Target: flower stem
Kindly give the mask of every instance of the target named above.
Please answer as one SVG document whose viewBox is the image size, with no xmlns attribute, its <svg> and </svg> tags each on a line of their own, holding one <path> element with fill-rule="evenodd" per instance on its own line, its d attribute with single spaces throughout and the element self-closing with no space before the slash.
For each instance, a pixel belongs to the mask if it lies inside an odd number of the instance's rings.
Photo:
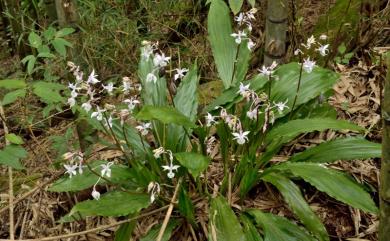
<svg viewBox="0 0 390 241">
<path fill-rule="evenodd" d="M 303 70 L 303 62 L 301 61 L 300 71 L 299 76 L 297 87 L 296 93 L 292 107 L 290 112 L 289 119 L 290 120 L 291 120 L 293 113 L 297 100 L 300 89 L 301 82 Z"/>
</svg>

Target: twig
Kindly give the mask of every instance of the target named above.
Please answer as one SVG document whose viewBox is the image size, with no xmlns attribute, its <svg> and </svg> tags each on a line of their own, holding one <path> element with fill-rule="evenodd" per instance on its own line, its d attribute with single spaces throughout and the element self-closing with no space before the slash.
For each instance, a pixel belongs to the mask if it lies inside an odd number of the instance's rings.
<svg viewBox="0 0 390 241">
<path fill-rule="evenodd" d="M 164 210 L 168 208 L 169 204 L 158 209 L 139 215 L 139 216 L 120 221 L 111 224 L 105 225 L 100 226 L 95 228 L 79 232 L 67 234 L 65 234 L 57 236 L 48 237 L 35 239 L 25 239 L 20 241 L 48 241 L 65 239 L 67 238 L 79 236 L 108 229 L 126 223 L 145 217 Z M 11 241 L 8 239 L 0 239 L 0 241 Z"/>
<path fill-rule="evenodd" d="M 54 180 L 61 176 L 64 172 L 65 171 L 61 171 L 42 184 L 27 192 L 20 197 L 14 200 L 13 203 L 14 205 L 18 203 L 28 197 L 35 193 L 38 190 L 49 184 Z M 0 209 L 0 214 L 8 209 L 9 209 L 10 204 Z"/>
<path fill-rule="evenodd" d="M 13 172 L 12 167 L 8 167 L 9 179 L 9 227 L 10 239 L 14 241 L 15 236 L 14 235 L 15 231 L 14 222 L 14 202 L 13 183 Z M 5 115 L 3 107 L 1 101 L 0 104 L 0 114 L 2 121 L 4 132 L 6 136 L 8 133 L 8 127 L 7 127 Z M 10 144 L 9 142 L 5 137 L 5 142 L 6 146 Z"/>
<path fill-rule="evenodd" d="M 178 193 L 178 192 L 182 179 L 180 178 L 175 189 L 173 196 L 170 203 L 165 217 L 161 228 L 160 230 L 157 238 L 156 241 L 161 241 L 166 228 L 173 210 L 174 205 L 176 197 Z"/>
</svg>

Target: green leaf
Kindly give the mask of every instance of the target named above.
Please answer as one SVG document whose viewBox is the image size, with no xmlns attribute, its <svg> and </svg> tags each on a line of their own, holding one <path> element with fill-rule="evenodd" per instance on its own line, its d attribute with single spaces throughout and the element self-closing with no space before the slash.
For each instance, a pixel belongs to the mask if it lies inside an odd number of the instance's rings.
<svg viewBox="0 0 390 241">
<path fill-rule="evenodd" d="M 138 74 L 142 85 L 142 89 L 141 96 L 144 104 L 147 105 L 159 106 L 163 106 L 167 104 L 167 95 L 168 93 L 166 79 L 162 77 L 159 77 L 158 73 L 155 73 L 154 68 L 152 57 L 145 59 L 145 57 L 141 55 L 139 64 L 138 69 Z M 146 81 L 148 73 L 153 73 L 157 76 L 157 80 L 155 84 L 152 80 L 151 82 Z"/>
<path fill-rule="evenodd" d="M 64 39 L 60 38 L 56 38 L 52 40 L 51 43 L 56 51 L 57 51 L 61 56 L 66 57 L 66 46 L 68 47 L 72 47 L 73 45 L 69 42 Z"/>
<path fill-rule="evenodd" d="M 304 180 L 314 186 L 319 190 L 326 193 L 330 196 L 353 207 L 372 213 L 377 213 L 378 209 L 368 193 L 357 183 L 344 173 L 326 167 L 321 164 L 300 162 L 298 163 L 287 163 L 275 166 L 275 169 L 291 172 L 295 176 L 301 177 Z"/>
<path fill-rule="evenodd" d="M 184 187 L 181 187 L 179 192 L 178 199 L 178 207 L 180 212 L 187 220 L 191 225 L 196 226 L 195 216 L 194 211 L 194 207 L 191 199 L 186 191 Z"/>
<path fill-rule="evenodd" d="M 213 0 L 211 3 L 208 15 L 208 29 L 209 39 L 211 46 L 216 66 L 220 77 L 226 89 L 232 86 L 232 79 L 234 66 L 236 59 L 237 49 L 237 45 L 234 39 L 231 35 L 233 31 L 231 24 L 230 12 L 228 7 L 224 1 L 220 0 Z"/>
<path fill-rule="evenodd" d="M 26 94 L 26 90 L 24 89 L 18 89 L 14 91 L 12 91 L 6 94 L 1 102 L 2 105 L 5 106 L 9 104 L 13 103 L 19 98 L 21 98 L 25 96 Z"/>
<path fill-rule="evenodd" d="M 285 109 L 282 114 L 277 114 L 278 117 L 288 114 L 291 110 L 296 94 L 296 88 L 298 84 L 300 73 L 300 64 L 296 63 L 289 63 L 281 66 L 275 71 L 275 75 L 279 77 L 279 79 L 273 81 L 271 92 L 271 100 L 274 102 L 284 102 L 287 100 L 287 105 L 290 109 Z M 301 105 L 332 89 L 333 86 L 339 78 L 339 75 L 332 71 L 319 67 L 315 67 L 311 73 L 302 72 L 299 94 L 296 103 L 296 107 Z"/>
<path fill-rule="evenodd" d="M 69 176 L 65 175 L 56 181 L 50 186 L 48 190 L 52 192 L 59 192 L 80 191 L 93 186 L 99 178 L 96 174 L 92 172 L 85 166 L 82 174 L 78 174 L 69 178 Z M 123 165 L 111 165 L 112 174 L 110 178 L 106 177 L 111 182 L 116 184 L 129 183 L 133 182 L 134 176 L 130 168 Z M 90 164 L 91 169 L 100 174 L 101 169 L 101 165 L 107 163 L 106 161 L 96 161 Z M 98 183 L 103 184 L 107 182 L 103 179 Z"/>
<path fill-rule="evenodd" d="M 6 141 L 7 139 L 10 143 L 18 145 L 24 144 L 24 143 L 23 139 L 19 136 L 16 135 L 12 133 L 8 134 L 5 135 Z"/>
<path fill-rule="evenodd" d="M 3 164 L 12 167 L 16 169 L 24 169 L 23 165 L 20 163 L 20 159 L 26 158 L 28 154 L 26 150 L 21 146 L 20 145 L 16 145 L 10 144 L 12 145 L 7 145 L 4 149 L 0 150 L 0 164 Z"/>
<path fill-rule="evenodd" d="M 299 218 L 308 230 L 312 232 L 319 240 L 324 241 L 328 241 L 329 239 L 327 232 L 324 226 L 321 221 L 318 217 L 311 209 L 302 195 L 297 185 L 296 185 L 290 180 L 284 176 L 276 173 L 270 173 L 262 177 L 262 181 L 263 180 L 270 183 L 276 187 L 280 192 L 283 196 L 285 200 L 291 208 L 292 210 Z"/>
<path fill-rule="evenodd" d="M 171 123 L 175 124 L 180 125 L 187 128 L 195 128 L 196 126 L 190 119 L 171 106 L 159 106 L 161 107 L 153 106 L 144 106 L 138 113 L 136 116 L 136 119 L 141 120 L 147 121 L 156 120 L 160 121 L 165 124 L 171 124 Z"/>
<path fill-rule="evenodd" d="M 62 29 L 56 32 L 55 35 L 56 38 L 60 38 L 66 36 L 75 32 L 75 29 L 73 28 L 62 28 Z"/>
<path fill-rule="evenodd" d="M 231 9 L 234 14 L 235 15 L 240 12 L 243 2 L 243 0 L 229 0 L 229 4 Z"/>
<path fill-rule="evenodd" d="M 50 49 L 47 45 L 40 45 L 42 46 L 38 47 L 38 52 L 39 54 L 44 53 L 50 53 L 51 52 Z"/>
<path fill-rule="evenodd" d="M 338 47 L 338 51 L 340 54 L 344 54 L 346 51 L 346 47 L 345 43 L 341 43 Z"/>
<path fill-rule="evenodd" d="M 250 219 L 247 215 L 241 215 L 240 218 L 241 223 L 243 224 L 243 228 L 244 234 L 246 238 L 246 241 L 263 241 L 263 240 L 259 233 L 257 229 Z"/>
<path fill-rule="evenodd" d="M 246 241 L 242 228 L 235 214 L 228 204 L 226 200 L 222 197 L 216 197 L 211 200 L 211 204 L 209 216 L 209 227 L 210 225 L 209 232 L 211 237 L 210 241 Z"/>
<path fill-rule="evenodd" d="M 32 55 L 29 55 L 27 56 L 20 61 L 24 64 L 28 63 L 27 64 L 27 73 L 31 75 L 33 72 L 36 61 L 36 57 Z"/>
<path fill-rule="evenodd" d="M 248 48 L 247 46 L 248 40 L 243 40 L 239 47 L 238 48 L 238 54 L 236 63 L 236 67 L 234 75 L 234 79 L 232 85 L 236 86 L 245 79 L 249 66 L 249 62 L 251 58 L 251 52 Z"/>
<path fill-rule="evenodd" d="M 139 240 L 141 241 L 156 241 L 158 235 L 161 228 L 162 224 L 160 224 L 155 226 L 147 233 L 148 234 Z M 161 241 L 169 241 L 171 237 L 173 231 L 179 223 L 175 220 L 170 220 L 166 228 L 162 238 Z"/>
<path fill-rule="evenodd" d="M 42 45 L 42 40 L 40 36 L 34 32 L 30 32 L 29 37 L 28 35 L 28 40 L 30 44 L 31 47 L 36 48 L 37 48 Z"/>
<path fill-rule="evenodd" d="M 255 6 L 255 0 L 247 0 L 248 2 L 251 6 L 253 9 Z"/>
<path fill-rule="evenodd" d="M 341 130 L 364 131 L 364 128 L 361 127 L 348 121 L 340 120 L 336 120 L 328 118 L 313 118 L 311 119 L 299 119 L 290 121 L 284 124 L 278 126 L 271 129 L 266 138 L 266 142 L 269 143 L 273 141 L 277 141 L 282 143 L 286 143 L 292 140 L 299 135 L 304 133 L 316 131 L 323 131 L 328 129 Z"/>
<path fill-rule="evenodd" d="M 243 98 L 239 93 L 239 86 L 233 86 L 235 87 L 231 87 L 228 89 L 223 91 L 223 93 L 214 100 L 211 104 L 206 107 L 204 112 L 209 112 L 213 111 L 216 107 L 221 106 L 225 106 L 229 104 L 237 103 L 243 100 Z M 245 85 L 250 84 L 250 88 L 255 91 L 257 91 L 264 87 L 268 80 L 265 76 L 260 75 L 256 75 L 255 77 L 250 80 L 244 82 Z"/>
<path fill-rule="evenodd" d="M 11 89 L 21 89 L 26 87 L 26 84 L 24 79 L 3 79 L 5 80 L 0 80 L 0 88 Z"/>
<path fill-rule="evenodd" d="M 185 76 L 181 82 L 176 95 L 174 99 L 175 108 L 180 112 L 186 116 L 187 116 L 194 124 L 197 116 L 198 104 L 198 93 L 197 89 L 199 81 L 199 77 L 197 73 L 197 67 L 195 64 L 191 69 Z M 175 152 L 180 151 L 184 151 L 187 146 L 188 142 L 188 138 L 183 128 L 177 125 L 170 125 L 168 128 L 168 133 L 171 133 L 165 137 L 167 138 L 166 144 L 166 148 L 167 148 Z"/>
<path fill-rule="evenodd" d="M 115 231 L 115 237 L 114 241 L 129 241 L 131 240 L 131 236 L 137 224 L 137 221 L 135 220 L 130 222 L 121 224 L 117 231 Z M 137 216 L 138 213 L 133 214 L 129 215 L 129 218 L 133 218 L 133 217 Z"/>
<path fill-rule="evenodd" d="M 254 217 L 257 224 L 261 226 L 264 232 L 264 241 L 315 241 L 316 239 L 308 234 L 305 230 L 295 224 L 287 219 L 270 213 L 264 213 L 259 210 L 252 209 L 247 212 Z"/>
<path fill-rule="evenodd" d="M 174 155 L 181 165 L 187 168 L 189 172 L 195 179 L 205 170 L 206 170 L 210 161 L 210 158 L 197 153 L 191 152 L 182 152 L 180 153 L 175 153 Z"/>
<path fill-rule="evenodd" d="M 43 35 L 47 41 L 49 41 L 53 39 L 56 33 L 56 30 L 52 27 L 51 26 L 43 32 Z"/>
<path fill-rule="evenodd" d="M 56 56 L 54 54 L 46 52 L 43 52 L 39 53 L 37 57 L 40 58 L 55 58 Z"/>
<path fill-rule="evenodd" d="M 57 83 L 46 82 L 42 81 L 38 81 L 33 84 L 33 93 L 39 97 L 44 102 L 48 104 L 63 102 L 65 98 L 61 96 L 60 91 L 61 91 L 67 88 L 64 85 Z"/>
<path fill-rule="evenodd" d="M 352 138 L 345 138 L 326 142 L 314 147 L 309 148 L 302 152 L 294 155 L 288 160 L 293 162 L 298 161 L 315 162 L 320 163 L 331 162 L 339 160 L 351 160 L 373 158 L 380 158 L 382 153 L 381 148 L 381 144 L 368 141 L 360 137 L 356 137 Z"/>
<path fill-rule="evenodd" d="M 149 198 L 150 199 L 149 195 L 145 194 L 136 194 L 120 191 L 111 191 L 101 196 L 100 200 L 89 200 L 78 203 L 70 210 L 69 216 L 78 213 L 83 217 L 92 216 L 124 216 L 129 214 L 138 212 L 142 209 L 148 207 L 150 204 Z"/>
</svg>

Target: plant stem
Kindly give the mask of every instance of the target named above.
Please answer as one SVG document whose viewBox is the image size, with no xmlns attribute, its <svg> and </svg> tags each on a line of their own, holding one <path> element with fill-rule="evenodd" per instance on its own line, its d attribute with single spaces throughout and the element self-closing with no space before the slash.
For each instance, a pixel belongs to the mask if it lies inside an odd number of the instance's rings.
<svg viewBox="0 0 390 241">
<path fill-rule="evenodd" d="M 302 76 L 303 70 L 303 66 L 302 57 L 301 59 L 301 63 L 299 77 L 297 87 L 296 93 L 292 107 L 290 112 L 289 119 L 290 120 L 291 120 L 293 113 L 295 107 L 299 92 L 301 83 Z"/>
<path fill-rule="evenodd" d="M 9 187 L 9 231 L 10 239 L 13 240 L 15 239 L 15 228 L 14 223 L 15 225 L 14 218 L 14 201 L 13 182 L 13 171 L 12 167 L 8 167 L 8 171 L 9 177 L 8 175 Z M 0 114 L 2 121 L 5 136 L 6 135 L 8 134 L 8 129 L 5 119 L 6 121 L 4 110 L 1 101 L 0 102 Z M 10 143 L 5 137 L 5 142 L 6 146 L 10 145 Z"/>
</svg>

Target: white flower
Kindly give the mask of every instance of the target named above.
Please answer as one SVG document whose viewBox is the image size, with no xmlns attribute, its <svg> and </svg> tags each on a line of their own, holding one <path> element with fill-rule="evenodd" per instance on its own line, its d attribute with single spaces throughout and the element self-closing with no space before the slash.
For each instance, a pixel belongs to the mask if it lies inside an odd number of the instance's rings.
<svg viewBox="0 0 390 241">
<path fill-rule="evenodd" d="M 150 202 L 152 203 L 154 202 L 156 197 L 160 192 L 160 185 L 156 182 L 150 182 L 148 185 L 148 194 L 149 192 L 151 196 L 150 197 Z"/>
<path fill-rule="evenodd" d="M 140 105 L 140 101 L 136 99 L 133 97 L 129 98 L 131 99 L 125 99 L 123 102 L 127 104 L 128 106 L 129 111 L 132 112 L 139 103 Z"/>
<path fill-rule="evenodd" d="M 110 115 L 108 119 L 109 120 L 104 119 L 104 125 L 107 127 L 112 128 L 113 124 L 112 122 L 113 120 L 112 116 Z"/>
<path fill-rule="evenodd" d="M 87 112 L 88 112 L 92 109 L 92 105 L 91 105 L 90 101 L 88 101 L 84 103 L 80 106 Z"/>
<path fill-rule="evenodd" d="M 101 175 L 102 177 L 106 176 L 110 178 L 111 176 L 111 166 L 115 163 L 111 162 L 106 163 L 108 164 L 101 164 L 100 166 L 102 167 L 101 171 Z"/>
<path fill-rule="evenodd" d="M 141 54 L 143 58 L 147 60 L 153 53 L 153 49 L 154 51 L 153 47 L 149 44 L 151 43 L 147 44 L 142 48 L 141 52 L 142 52 Z"/>
<path fill-rule="evenodd" d="M 68 98 L 67 102 L 71 108 L 72 107 L 76 104 L 76 102 L 75 98 L 71 98 L 73 97 L 69 98 Z"/>
<path fill-rule="evenodd" d="M 65 173 L 69 174 L 69 178 L 70 178 L 75 175 L 77 174 L 76 170 L 78 167 L 78 165 L 68 165 L 64 164 L 64 169 L 65 167 L 66 171 Z"/>
<path fill-rule="evenodd" d="M 253 49 L 256 45 L 251 39 L 249 39 L 247 45 L 247 47 L 251 52 Z"/>
<path fill-rule="evenodd" d="M 277 64 L 275 61 L 270 65 L 272 66 L 267 67 L 266 68 L 263 64 L 262 69 L 259 69 L 260 74 L 267 76 L 272 76 L 274 72 L 274 70 L 277 66 Z"/>
<path fill-rule="evenodd" d="M 82 174 L 83 172 L 84 165 L 82 165 L 81 161 L 78 166 L 78 170 L 79 174 Z"/>
<path fill-rule="evenodd" d="M 79 90 L 80 89 L 77 85 L 77 83 L 75 84 L 69 83 L 68 86 L 69 89 L 73 91 L 75 90 Z"/>
<path fill-rule="evenodd" d="M 185 73 L 189 71 L 188 69 L 184 68 L 180 69 L 175 69 L 177 73 L 174 75 L 174 80 L 176 80 L 185 76 Z"/>
<path fill-rule="evenodd" d="M 161 155 L 161 154 L 165 153 L 165 151 L 163 147 L 159 147 L 159 148 L 153 150 L 153 154 L 156 159 L 160 157 Z"/>
<path fill-rule="evenodd" d="M 249 111 L 248 110 L 246 114 L 248 118 L 252 120 L 257 119 L 258 112 L 257 108 L 254 109 Z"/>
<path fill-rule="evenodd" d="M 327 35 L 323 34 L 318 38 L 321 40 L 326 40 L 328 38 Z"/>
<path fill-rule="evenodd" d="M 122 81 L 123 85 L 123 92 L 127 93 L 132 90 L 131 82 L 130 81 L 129 77 L 123 77 Z"/>
<path fill-rule="evenodd" d="M 325 44 L 327 45 L 320 45 L 320 47 L 316 49 L 321 55 L 322 56 L 326 56 L 328 54 L 329 50 L 328 51 L 329 44 Z"/>
<path fill-rule="evenodd" d="M 284 101 L 286 102 L 282 102 L 274 103 L 275 106 L 278 110 L 279 114 L 282 114 L 283 110 L 287 108 L 288 109 L 290 108 L 286 105 L 288 102 L 288 100 Z"/>
<path fill-rule="evenodd" d="M 100 192 L 97 191 L 95 185 L 93 188 L 92 194 L 91 192 L 92 197 L 96 200 L 99 200 L 100 198 Z"/>
<path fill-rule="evenodd" d="M 99 76 L 95 74 L 95 70 L 93 70 L 90 74 L 87 81 L 88 84 L 95 84 L 101 82 L 95 77 L 97 77 Z"/>
<path fill-rule="evenodd" d="M 295 55 L 303 54 L 303 53 L 300 49 L 296 49 L 294 52 L 294 56 Z"/>
<path fill-rule="evenodd" d="M 308 58 L 304 60 L 303 67 L 303 68 L 307 73 L 311 73 L 314 68 L 316 63 L 315 61 L 311 61 L 309 56 Z"/>
<path fill-rule="evenodd" d="M 167 176 L 172 179 L 175 175 L 173 171 L 177 171 L 177 169 L 181 166 L 177 165 L 173 165 L 171 161 L 170 164 L 171 165 L 166 165 L 161 167 L 165 170 L 163 171 L 168 171 Z"/>
<path fill-rule="evenodd" d="M 78 94 L 76 90 L 72 90 L 71 93 L 71 97 L 73 98 L 77 98 Z"/>
<path fill-rule="evenodd" d="M 167 63 L 168 65 L 170 59 L 172 58 L 170 57 L 166 57 L 164 53 L 163 52 L 160 56 L 160 54 L 156 54 L 153 60 L 154 66 L 157 67 L 163 67 L 167 66 Z"/>
<path fill-rule="evenodd" d="M 249 140 L 247 136 L 250 132 L 248 131 L 243 132 L 241 129 L 239 133 L 236 132 L 232 133 L 234 137 L 233 140 L 236 140 L 239 145 L 241 145 L 245 143 L 245 142 Z"/>
<path fill-rule="evenodd" d="M 80 71 L 78 71 L 74 73 L 75 79 L 76 77 L 76 82 L 78 83 L 82 83 L 83 81 L 83 77 L 84 73 Z"/>
<path fill-rule="evenodd" d="M 111 82 L 106 85 L 102 85 L 103 89 L 104 88 L 110 95 L 116 87 L 113 86 L 115 85 Z"/>
<path fill-rule="evenodd" d="M 218 122 L 215 121 L 215 116 L 213 116 L 209 113 L 207 113 L 206 118 L 206 126 L 209 127 Z"/>
<path fill-rule="evenodd" d="M 232 33 L 231 36 L 235 38 L 235 42 L 238 44 L 240 44 L 243 38 L 245 38 L 247 36 L 245 32 L 244 31 L 240 31 L 237 33 Z"/>
<path fill-rule="evenodd" d="M 249 88 L 250 84 L 245 85 L 241 82 L 239 87 L 239 91 L 236 93 L 238 93 L 243 96 L 245 97 L 245 95 L 246 97 L 250 89 Z"/>
<path fill-rule="evenodd" d="M 155 74 L 151 73 L 148 73 L 146 77 L 146 82 L 151 82 L 155 83 L 157 82 L 157 78 Z"/>
<path fill-rule="evenodd" d="M 151 123 L 141 123 L 141 125 L 136 126 L 136 129 L 140 132 L 142 136 L 146 136 L 151 128 Z"/>
<path fill-rule="evenodd" d="M 313 35 L 309 38 L 308 39 L 306 44 L 302 44 L 302 47 L 303 45 L 306 49 L 310 49 L 312 45 L 316 43 L 315 37 Z"/>
<path fill-rule="evenodd" d="M 245 17 L 244 13 L 240 13 L 239 15 L 234 17 L 234 19 L 238 24 L 240 26 L 243 24 Z"/>
<path fill-rule="evenodd" d="M 96 111 L 91 114 L 91 118 L 95 118 L 99 121 L 101 121 L 103 118 L 103 112 L 107 111 L 104 109 L 100 109 L 98 105 L 97 107 L 97 111 Z"/>
</svg>

